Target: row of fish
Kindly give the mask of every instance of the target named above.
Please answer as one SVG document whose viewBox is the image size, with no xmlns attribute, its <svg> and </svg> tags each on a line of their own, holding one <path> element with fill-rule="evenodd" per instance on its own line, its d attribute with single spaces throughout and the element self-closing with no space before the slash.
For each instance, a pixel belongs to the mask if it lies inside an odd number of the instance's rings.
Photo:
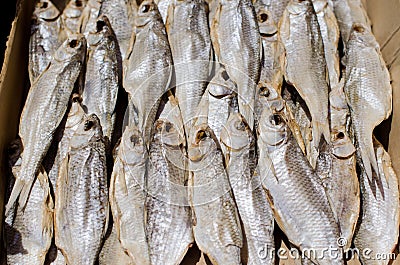
<svg viewBox="0 0 400 265">
<path fill-rule="evenodd" d="M 11 144 L 9 162 L 12 169 L 6 207 L 5 236 L 8 264 L 178 264 L 194 244 L 215 264 L 275 264 L 274 222 L 284 232 L 291 246 L 305 252 L 301 264 L 345 264 L 345 253 L 352 247 L 371 250 L 373 255 L 393 253 L 399 234 L 399 194 L 398 181 L 388 154 L 373 135 L 374 128 L 390 116 L 392 109 L 392 93 L 389 75 L 365 12 L 359 0 L 288 0 L 281 1 L 251 0 L 165 0 L 137 2 L 133 0 L 69 0 L 62 12 L 50 0 L 39 0 L 35 6 L 29 50 L 29 74 L 31 85 L 20 120 L 19 139 Z M 389 260 L 368 259 L 360 254 L 362 264 L 388 264 Z M 323 255 L 333 247 L 336 255 Z M 122 102 L 126 94 L 128 101 L 126 111 Z"/>
</svg>

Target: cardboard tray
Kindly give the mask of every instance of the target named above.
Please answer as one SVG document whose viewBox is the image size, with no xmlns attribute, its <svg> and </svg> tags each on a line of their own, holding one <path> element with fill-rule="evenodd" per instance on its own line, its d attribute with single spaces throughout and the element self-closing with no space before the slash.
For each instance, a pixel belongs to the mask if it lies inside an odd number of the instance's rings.
<svg viewBox="0 0 400 265">
<path fill-rule="evenodd" d="M 0 220 L 3 225 L 4 197 L 7 175 L 6 148 L 9 143 L 17 137 L 19 118 L 27 92 L 29 81 L 27 68 L 31 16 L 34 4 L 34 0 L 22 0 L 17 3 L 16 17 L 12 23 L 0 77 L 0 200 Z M 382 53 L 391 73 L 393 90 L 393 115 L 375 130 L 378 138 L 389 151 L 396 172 L 400 172 L 400 119 L 400 17 L 398 13 L 400 6 L 400 0 L 387 0 L 383 1 L 369 0 L 362 0 L 373 25 L 373 31 L 381 47 Z M 183 264 L 207 264 L 196 249 L 192 249 L 185 258 Z M 0 243 L 0 264 L 5 264 L 5 252 Z M 287 260 L 281 260 L 279 264 L 300 264 L 299 261 Z M 55 4 L 61 7 L 64 1 L 56 0 Z M 347 264 L 361 264 L 357 261 L 352 260 Z M 400 256 L 392 264 L 400 264 Z M 0 225 L 0 239 L 2 235 L 2 225 Z"/>
</svg>

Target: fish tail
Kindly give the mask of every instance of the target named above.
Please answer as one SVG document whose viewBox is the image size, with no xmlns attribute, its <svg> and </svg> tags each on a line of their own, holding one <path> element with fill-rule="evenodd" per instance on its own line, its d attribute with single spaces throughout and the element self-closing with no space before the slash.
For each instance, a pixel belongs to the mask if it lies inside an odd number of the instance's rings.
<svg viewBox="0 0 400 265">
<path fill-rule="evenodd" d="M 25 181 L 20 179 L 21 178 L 17 178 L 15 181 L 11 194 L 7 203 L 5 211 L 5 215 L 7 216 L 9 215 L 11 210 L 17 201 L 20 196 L 22 190 L 26 185 Z"/>
<path fill-rule="evenodd" d="M 379 172 L 377 162 L 373 145 L 372 140 L 372 139 L 367 143 L 360 143 L 359 153 L 360 151 L 360 153 L 363 166 L 369 180 L 371 181 L 373 177 L 372 169 L 376 172 L 376 176 L 379 176 Z"/>
</svg>

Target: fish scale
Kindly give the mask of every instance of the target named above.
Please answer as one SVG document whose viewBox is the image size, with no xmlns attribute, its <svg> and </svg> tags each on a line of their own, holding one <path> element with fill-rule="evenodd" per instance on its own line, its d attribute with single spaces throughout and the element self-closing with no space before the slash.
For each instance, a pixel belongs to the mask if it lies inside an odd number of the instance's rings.
<svg viewBox="0 0 400 265">
<path fill-rule="evenodd" d="M 105 240 L 104 244 L 101 251 L 99 255 L 99 265 L 107 265 L 111 264 L 126 265 L 134 265 L 133 261 L 124 251 L 122 247 L 120 241 L 119 243 L 118 238 L 115 226 L 113 224 L 112 230 L 110 234 Z"/>
<path fill-rule="evenodd" d="M 100 122 L 96 115 L 92 114 L 86 118 L 84 122 L 80 125 L 70 142 L 70 149 L 60 169 L 60 174 L 55 194 L 55 242 L 57 246 L 63 254 L 68 264 L 93 264 L 97 259 L 100 252 L 102 243 L 108 224 L 108 197 L 105 143 Z M 74 220 L 73 224 L 69 220 Z M 80 235 L 78 238 L 74 235 Z"/>
<path fill-rule="evenodd" d="M 185 145 L 185 140 L 183 132 L 183 125 L 171 123 L 173 117 L 156 121 L 155 126 L 156 130 L 150 147 L 149 164 L 149 174 L 147 180 L 148 193 L 146 205 L 147 221 L 147 225 L 146 229 L 150 251 L 151 264 L 180 264 L 188 249 L 194 241 L 192 230 L 191 218 L 187 195 L 187 180 L 188 176 Z M 175 242 L 172 244 L 165 244 L 165 242 Z M 180 111 L 176 107 L 174 111 Z"/>
</svg>

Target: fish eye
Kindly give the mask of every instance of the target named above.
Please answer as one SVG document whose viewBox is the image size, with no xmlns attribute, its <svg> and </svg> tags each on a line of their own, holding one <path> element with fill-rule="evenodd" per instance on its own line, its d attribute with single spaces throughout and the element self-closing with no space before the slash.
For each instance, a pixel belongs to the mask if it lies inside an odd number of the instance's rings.
<svg viewBox="0 0 400 265">
<path fill-rule="evenodd" d="M 97 33 L 98 32 L 99 32 L 103 30 L 103 29 L 106 25 L 106 23 L 104 21 L 101 20 L 97 21 L 96 26 Z"/>
<path fill-rule="evenodd" d="M 274 125 L 279 125 L 283 123 L 283 119 L 280 115 L 276 114 L 272 115 L 270 117 L 270 123 Z"/>
<path fill-rule="evenodd" d="M 344 133 L 342 132 L 340 132 L 336 134 L 336 138 L 339 139 L 344 139 L 345 137 Z"/>
<path fill-rule="evenodd" d="M 268 14 L 264 13 L 261 13 L 259 17 L 260 22 L 262 23 L 268 20 Z"/>
<path fill-rule="evenodd" d="M 150 11 L 150 5 L 146 4 L 145 6 L 144 4 L 141 10 L 142 13 L 148 13 L 146 12 Z"/>
<path fill-rule="evenodd" d="M 365 30 L 363 26 L 361 25 L 354 25 L 353 28 L 356 32 L 361 33 L 363 33 Z"/>
<path fill-rule="evenodd" d="M 168 123 L 166 123 L 165 128 L 166 132 L 171 132 L 169 131 L 173 128 L 172 124 Z"/>
<path fill-rule="evenodd" d="M 86 131 L 90 130 L 94 125 L 94 122 L 90 120 L 86 120 L 88 121 L 85 121 L 84 128 L 85 132 Z"/>
<path fill-rule="evenodd" d="M 140 143 L 140 138 L 136 135 L 131 135 L 130 139 L 131 143 L 135 146 Z"/>
<path fill-rule="evenodd" d="M 78 43 L 78 41 L 74 39 L 70 41 L 69 44 L 70 47 L 73 48 L 77 47 Z"/>
<path fill-rule="evenodd" d="M 40 6 L 40 8 L 45 9 L 48 7 L 48 3 L 46 2 L 42 2 Z"/>
<path fill-rule="evenodd" d="M 82 99 L 80 95 L 78 94 L 74 94 L 72 97 L 72 102 L 77 103 L 75 102 L 80 102 L 78 103 L 82 102 Z"/>
<path fill-rule="evenodd" d="M 235 124 L 235 128 L 238 130 L 244 131 L 245 129 L 245 124 L 241 119 L 239 122 L 238 120 Z"/>
<path fill-rule="evenodd" d="M 81 7 L 83 5 L 81 0 L 76 0 L 75 3 L 75 4 L 77 7 Z"/>
<path fill-rule="evenodd" d="M 221 73 L 221 77 L 226 81 L 230 78 L 229 77 L 226 71 L 224 71 Z"/>
<path fill-rule="evenodd" d="M 196 142 L 199 142 L 207 137 L 207 133 L 203 130 L 201 130 L 197 133 L 196 138 Z"/>
<path fill-rule="evenodd" d="M 270 90 L 266 87 L 264 86 L 260 88 L 261 92 L 260 95 L 265 97 L 269 97 L 270 95 Z"/>
</svg>

